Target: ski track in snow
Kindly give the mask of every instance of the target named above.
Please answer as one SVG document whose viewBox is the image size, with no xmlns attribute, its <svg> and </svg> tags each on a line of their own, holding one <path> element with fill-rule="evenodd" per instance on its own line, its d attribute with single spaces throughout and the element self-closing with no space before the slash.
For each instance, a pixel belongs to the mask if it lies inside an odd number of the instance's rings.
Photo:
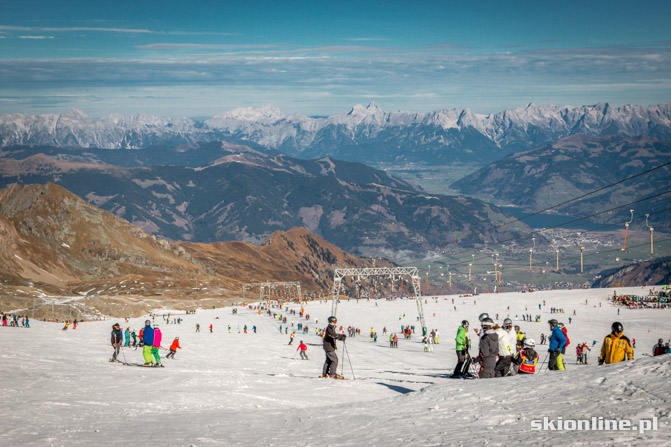
<svg viewBox="0 0 671 447">
<path fill-rule="evenodd" d="M 526 442 L 535 445 L 670 445 L 671 356 L 647 357 L 658 338 L 671 338 L 670 310 L 618 310 L 607 302 L 612 290 L 596 289 L 489 295 L 455 299 L 456 313 L 450 297 L 428 298 L 424 308 L 428 328 L 439 328 L 440 342 L 432 353 L 424 353 L 420 337 L 399 341 L 399 349 L 390 349 L 381 328 L 399 332 L 401 324 L 417 324 L 416 304 L 413 300 L 341 302 L 338 311 L 339 324 L 359 326 L 363 334 L 346 342 L 355 376 L 366 380 L 337 381 L 318 378 L 323 362 L 321 339 L 314 335 L 314 317 L 325 323 L 332 304 L 308 303 L 310 335 L 297 334 L 293 346 L 287 346 L 289 336 L 279 332 L 279 321 L 241 307 L 235 315 L 230 308 L 198 311 L 197 315 L 177 315 L 185 320 L 180 326 L 160 322 L 165 347 L 178 335 L 182 346 L 174 360 L 164 359 L 165 368 L 140 368 L 109 363 L 111 325 L 116 321 L 139 331 L 145 318 L 83 323 L 75 330 L 61 331 L 62 325 L 33 321 L 31 329 L 0 327 L 0 445 L 70 445 L 319 446 L 483 445 L 500 446 Z M 505 318 L 507 305 L 516 324 L 538 343 L 541 332 L 548 334 L 547 324 L 515 321 L 515 314 L 528 313 L 535 316 L 543 299 L 547 304 L 541 313 L 543 323 L 553 316 L 566 323 L 571 341 L 565 357 L 568 365 L 565 372 L 543 372 L 531 377 L 509 377 L 497 380 L 455 380 L 446 378 L 456 363 L 453 340 L 460 321 L 465 318 L 474 326 L 481 311 Z M 659 430 L 645 432 L 531 431 L 530 420 L 544 417 L 574 419 L 597 417 L 638 420 L 659 417 Z M 623 322 L 626 335 L 637 341 L 636 361 L 609 366 L 595 367 L 601 342 L 615 320 Z M 598 342 L 589 354 L 589 366 L 575 365 L 575 345 L 594 340 Z M 120 357 L 131 363 L 142 363 L 141 350 L 129 348 Z M 300 361 L 295 349 L 302 338 L 308 346 L 309 361 Z M 340 344 L 338 354 L 345 377 L 352 378 L 350 366 Z M 618 289 L 618 293 L 645 293 L 648 288 Z M 368 333 L 373 326 L 379 334 L 377 343 L 370 343 Z M 566 314 L 550 315 L 550 307 L 562 307 Z M 546 357 L 547 346 L 537 346 L 541 362 Z M 288 324 L 306 321 L 297 316 L 287 315 Z M 470 329 L 469 334 L 477 351 L 477 337 Z M 246 323 L 249 334 L 237 333 Z M 201 333 L 195 333 L 195 322 L 201 324 Z M 575 308 L 572 324 L 567 323 Z M 206 328 L 213 323 L 213 334 Z"/>
</svg>

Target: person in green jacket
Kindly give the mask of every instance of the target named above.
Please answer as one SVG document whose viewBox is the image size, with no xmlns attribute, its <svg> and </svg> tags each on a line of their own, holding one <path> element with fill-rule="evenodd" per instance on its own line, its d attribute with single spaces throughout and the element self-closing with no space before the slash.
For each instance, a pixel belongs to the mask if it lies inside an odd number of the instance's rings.
<svg viewBox="0 0 671 447">
<path fill-rule="evenodd" d="M 453 372 L 452 377 L 458 378 L 463 376 L 463 367 L 466 360 L 466 356 L 470 343 L 467 334 L 469 323 L 467 320 L 463 320 L 461 325 L 458 329 L 456 337 L 456 353 L 458 358 L 458 362 Z"/>
</svg>

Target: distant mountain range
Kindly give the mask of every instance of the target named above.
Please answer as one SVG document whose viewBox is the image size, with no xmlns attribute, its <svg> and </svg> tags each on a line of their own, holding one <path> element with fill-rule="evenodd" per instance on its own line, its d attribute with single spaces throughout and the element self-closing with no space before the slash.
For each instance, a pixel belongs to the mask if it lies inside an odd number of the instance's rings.
<svg viewBox="0 0 671 447">
<path fill-rule="evenodd" d="M 240 297 L 243 282 L 268 281 L 301 281 L 304 291 L 329 293 L 335 267 L 371 267 L 374 261 L 358 258 L 346 253 L 303 228 L 274 233 L 258 247 L 240 242 L 220 242 L 213 244 L 173 242 L 158 238 L 123 220 L 90 204 L 59 186 L 49 183 L 44 185 L 13 185 L 0 191 L 0 295 L 6 298 L 16 294 L 21 301 L 16 302 L 17 307 L 26 305 L 27 288 L 36 287 L 35 295 L 87 296 L 86 305 L 94 307 L 107 306 L 105 314 L 127 315 L 135 313 L 110 308 L 109 296 L 152 297 L 154 307 L 157 299 L 173 299 L 179 301 L 179 308 L 203 306 L 198 299 L 207 298 L 212 302 L 225 297 Z M 390 265 L 379 260 L 377 265 Z"/>
<path fill-rule="evenodd" d="M 533 150 L 518 152 L 495 162 L 453 183 L 452 188 L 463 193 L 496 203 L 518 206 L 530 211 L 538 211 L 604 187 L 663 164 L 671 162 L 671 141 L 654 139 L 647 137 L 632 138 L 618 135 L 602 136 L 575 135 Z M 670 190 L 671 166 L 667 166 L 569 204 L 554 211 L 565 215 L 584 216 L 647 198 Z M 650 221 L 658 229 L 671 230 L 668 208 L 670 193 L 624 207 L 616 213 L 599 216 L 596 220 L 622 222 L 630 219 L 629 208 L 635 208 L 637 228 L 645 228 L 643 215 L 650 214 Z"/>
<path fill-rule="evenodd" d="M 458 243 L 471 246 L 511 236 L 523 230 L 522 226 L 500 229 L 495 226 L 511 218 L 497 208 L 477 200 L 424 193 L 416 186 L 364 165 L 325 158 L 311 161 L 296 159 L 283 155 L 267 155 L 256 149 L 222 143 L 201 143 L 157 152 L 160 158 L 171 152 L 186 160 L 208 162 L 202 166 L 154 165 L 154 160 L 144 151 L 113 151 L 101 149 L 66 149 L 47 147 L 12 147 L 3 149 L 0 160 L 0 188 L 15 183 L 57 183 L 93 204 L 129 221 L 148 232 L 172 239 L 199 242 L 238 240 L 259 243 L 276 231 L 301 226 L 352 253 L 393 257 L 402 251 L 425 252 Z"/>
<path fill-rule="evenodd" d="M 115 115 L 94 119 L 75 109 L 63 114 L 36 115 L 16 114 L 0 115 L 0 147 L 19 144 L 90 147 L 113 149 L 138 149 L 153 146 L 171 146 L 233 138 L 252 142 L 288 155 L 305 159 L 319 158 L 327 156 L 349 161 L 372 162 L 417 161 L 444 164 L 454 161 L 487 162 L 501 158 L 510 153 L 544 145 L 573 134 L 643 136 L 661 139 L 671 139 L 671 105 L 613 107 L 607 104 L 575 107 L 544 106 L 530 105 L 489 115 L 476 114 L 467 109 L 445 109 L 427 113 L 399 112 L 385 112 L 374 102 L 365 107 L 357 104 L 348 113 L 322 118 L 313 118 L 298 114 L 284 116 L 274 107 L 236 109 L 213 117 L 205 121 L 197 121 L 187 118 L 170 118 L 141 115 L 128 116 Z"/>
</svg>

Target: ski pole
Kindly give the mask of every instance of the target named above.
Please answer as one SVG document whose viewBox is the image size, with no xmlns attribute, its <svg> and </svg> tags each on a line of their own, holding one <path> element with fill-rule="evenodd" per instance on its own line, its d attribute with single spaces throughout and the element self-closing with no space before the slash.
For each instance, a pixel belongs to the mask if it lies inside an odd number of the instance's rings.
<svg viewBox="0 0 671 447">
<path fill-rule="evenodd" d="M 544 360 L 541 364 L 541 366 L 539 370 L 539 374 L 541 372 L 546 363 L 546 361 L 549 355 L 549 351 L 546 355 L 545 359 Z"/>
<path fill-rule="evenodd" d="M 124 364 L 128 363 L 127 362 L 125 355 L 125 353 L 123 349 L 123 347 L 121 347 L 121 352 L 124 358 Z"/>
<path fill-rule="evenodd" d="M 355 379 L 356 379 L 354 374 L 353 369 L 348 351 L 346 347 L 345 341 L 343 341 L 343 344 L 344 350 L 348 360 L 352 374 L 352 378 Z"/>
</svg>

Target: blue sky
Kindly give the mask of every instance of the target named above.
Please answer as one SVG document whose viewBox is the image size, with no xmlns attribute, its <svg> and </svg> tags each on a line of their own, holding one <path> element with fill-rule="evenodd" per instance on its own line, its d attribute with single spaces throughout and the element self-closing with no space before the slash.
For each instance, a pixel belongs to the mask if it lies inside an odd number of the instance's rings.
<svg viewBox="0 0 671 447">
<path fill-rule="evenodd" d="M 354 104 L 376 101 L 385 110 L 429 111 L 438 109 L 468 107 L 479 113 L 495 112 L 529 103 L 578 105 L 608 102 L 615 105 L 671 103 L 671 1 L 462 2 L 445 1 L 256 1 L 252 2 L 204 1 L 15 1 L 0 0 L 0 113 L 54 113 L 77 107 L 94 117 L 112 113 L 148 113 L 158 115 L 208 117 L 236 107 L 274 105 L 287 114 L 325 115 L 345 112 Z"/>
</svg>

